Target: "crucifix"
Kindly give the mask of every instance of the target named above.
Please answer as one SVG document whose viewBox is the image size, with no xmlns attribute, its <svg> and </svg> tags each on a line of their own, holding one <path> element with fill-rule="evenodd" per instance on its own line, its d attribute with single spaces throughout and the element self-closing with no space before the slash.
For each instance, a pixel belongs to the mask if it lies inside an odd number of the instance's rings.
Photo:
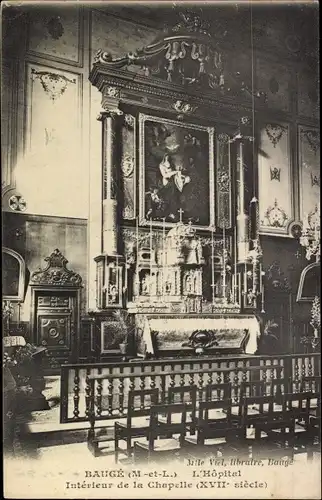
<svg viewBox="0 0 322 500">
<path fill-rule="evenodd" d="M 179 216 L 179 222 L 182 223 L 182 215 L 184 212 L 181 208 L 178 210 Z"/>
<path fill-rule="evenodd" d="M 298 260 L 301 256 L 302 255 L 300 251 L 298 249 L 297 252 L 294 254 L 297 259 Z"/>
</svg>

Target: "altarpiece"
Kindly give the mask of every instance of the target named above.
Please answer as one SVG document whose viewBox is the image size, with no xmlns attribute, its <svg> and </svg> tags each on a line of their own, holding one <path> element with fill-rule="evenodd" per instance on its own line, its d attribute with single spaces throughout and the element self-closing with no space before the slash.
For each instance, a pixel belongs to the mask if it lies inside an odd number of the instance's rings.
<svg viewBox="0 0 322 500">
<path fill-rule="evenodd" d="M 154 42 L 138 51 L 114 59 L 108 51 L 98 51 L 89 79 L 101 93 L 102 156 L 101 175 L 102 186 L 100 231 L 90 230 L 90 238 L 101 238 L 101 252 L 93 257 L 96 262 L 96 308 L 91 313 L 98 328 L 100 353 L 115 349 L 116 335 L 111 335 L 114 310 L 126 310 L 134 323 L 132 346 L 135 352 L 143 354 L 161 352 L 160 347 L 166 345 L 166 355 L 194 352 L 255 352 L 259 325 L 254 314 L 264 308 L 264 275 L 261 264 L 262 251 L 260 246 L 258 204 L 256 196 L 256 148 L 255 125 L 258 113 L 265 108 L 265 95 L 254 87 L 250 75 L 242 75 L 227 65 L 229 54 L 223 52 L 208 23 L 197 14 L 186 9 Z"/>
</svg>

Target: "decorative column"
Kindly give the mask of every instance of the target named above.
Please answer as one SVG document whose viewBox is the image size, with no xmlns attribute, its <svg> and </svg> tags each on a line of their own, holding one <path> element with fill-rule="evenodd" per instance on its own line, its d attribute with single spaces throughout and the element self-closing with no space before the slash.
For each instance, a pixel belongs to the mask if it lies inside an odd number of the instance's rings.
<svg viewBox="0 0 322 500">
<path fill-rule="evenodd" d="M 245 183 L 244 160 L 244 145 L 242 140 L 239 140 L 237 146 L 238 153 L 237 154 L 237 187 L 238 185 L 237 194 L 237 214 L 236 218 L 237 232 L 237 257 L 238 263 L 244 263 L 247 259 L 249 247 L 249 240 L 248 231 L 249 219 L 245 209 Z"/>
<path fill-rule="evenodd" d="M 102 250 L 104 254 L 117 255 L 117 200 L 117 173 L 116 162 L 117 162 L 116 153 L 117 123 L 119 115 L 108 112 L 103 112 L 99 118 L 102 122 L 102 142 L 103 146 L 102 157 L 102 242 Z"/>
<path fill-rule="evenodd" d="M 106 87 L 102 94 L 102 106 L 104 111 L 100 112 L 98 119 L 101 123 L 101 146 L 102 150 L 101 161 L 101 211 L 102 215 L 101 224 L 101 243 L 100 254 L 95 256 L 96 267 L 96 310 L 103 312 L 108 309 L 113 309 L 123 307 L 124 257 L 118 253 L 118 200 L 119 192 L 118 188 L 119 182 L 118 176 L 119 172 L 118 164 L 120 160 L 118 152 L 120 129 L 123 112 L 118 108 L 119 102 L 119 91 L 114 87 Z"/>
</svg>

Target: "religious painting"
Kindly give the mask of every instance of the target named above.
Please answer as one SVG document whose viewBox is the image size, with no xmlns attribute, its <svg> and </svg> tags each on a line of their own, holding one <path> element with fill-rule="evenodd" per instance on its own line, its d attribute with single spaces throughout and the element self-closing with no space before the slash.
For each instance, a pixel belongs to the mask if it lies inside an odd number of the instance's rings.
<svg viewBox="0 0 322 500">
<path fill-rule="evenodd" d="M 140 114 L 139 121 L 140 145 L 140 224 L 146 224 L 151 218 L 155 225 L 161 225 L 163 220 L 169 225 L 180 221 L 200 227 L 207 227 L 214 224 L 214 129 L 194 124 L 188 124 L 166 119 Z"/>
</svg>

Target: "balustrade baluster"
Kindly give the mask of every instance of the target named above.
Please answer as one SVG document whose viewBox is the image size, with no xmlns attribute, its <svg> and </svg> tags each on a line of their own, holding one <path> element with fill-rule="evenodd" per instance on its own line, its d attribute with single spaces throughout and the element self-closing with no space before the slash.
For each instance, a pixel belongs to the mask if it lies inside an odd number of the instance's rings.
<svg viewBox="0 0 322 500">
<path fill-rule="evenodd" d="M 85 384 L 85 416 L 89 418 L 90 414 L 90 410 L 91 396 L 92 396 L 91 391 L 91 381 L 89 380 L 89 376 L 91 372 L 91 370 L 88 366 L 86 369 Z"/>
<path fill-rule="evenodd" d="M 307 357 L 303 357 L 305 358 L 302 358 L 301 371 L 301 378 L 305 377 L 306 375 L 306 365 Z"/>
<path fill-rule="evenodd" d="M 98 417 L 100 417 L 102 413 L 102 396 L 103 384 L 102 379 L 98 379 L 97 381 L 96 394 L 96 413 Z M 102 369 L 100 368 L 98 368 L 98 373 L 99 375 L 102 373 Z"/>
<path fill-rule="evenodd" d="M 234 376 L 233 375 L 232 390 L 232 400 L 234 403 L 238 403 L 239 399 L 239 382 L 238 367 L 236 366 L 234 370 L 232 372 Z"/>
<path fill-rule="evenodd" d="M 210 385 L 214 384 L 213 383 L 213 377 L 212 366 L 212 362 L 209 362 L 208 365 L 209 369 L 208 376 L 207 384 Z"/>
<path fill-rule="evenodd" d="M 203 400 L 204 392 L 204 380 L 203 373 L 199 372 L 199 379 L 198 383 L 199 389 L 199 401 L 201 401 Z M 204 364 L 200 363 L 199 367 L 201 371 L 203 367 L 203 365 Z"/>
<path fill-rule="evenodd" d="M 195 384 L 193 369 L 194 366 L 193 363 L 190 363 L 189 368 L 190 371 L 189 376 L 189 384 L 190 386 L 194 386 Z"/>
<path fill-rule="evenodd" d="M 109 377 L 108 380 L 108 413 L 111 417 L 113 414 L 113 378 Z M 112 375 L 111 368 L 109 368 L 109 375 Z"/>
<path fill-rule="evenodd" d="M 156 386 L 156 375 L 151 375 L 151 381 L 150 385 L 151 389 L 154 389 Z M 155 370 L 155 368 L 154 364 L 151 368 L 151 370 L 154 374 Z"/>
<path fill-rule="evenodd" d="M 121 376 L 119 380 L 119 410 L 121 415 L 123 415 L 125 414 L 124 401 L 124 378 Z M 123 375 L 124 371 L 124 367 L 120 367 L 120 375 Z"/>
<path fill-rule="evenodd" d="M 133 375 L 134 371 L 134 367 L 132 365 L 131 370 L 131 374 L 129 380 L 129 390 L 127 394 L 127 409 L 129 409 L 128 400 L 129 395 L 130 391 L 134 390 L 135 388 L 135 376 Z"/>
<path fill-rule="evenodd" d="M 275 378 L 275 369 L 273 364 L 271 364 L 270 373 L 270 382 L 272 382 Z M 272 389 L 273 389 L 271 385 L 270 386 L 270 391 L 272 391 Z M 270 393 L 269 395 L 271 395 Z"/>
<path fill-rule="evenodd" d="M 166 377 L 168 377 L 164 374 L 161 374 L 160 376 L 161 380 L 160 381 L 161 391 L 161 395 L 160 399 L 163 405 L 166 401 Z"/>
<path fill-rule="evenodd" d="M 182 372 L 180 374 L 180 385 L 182 388 L 185 384 L 185 374 L 186 373 Z"/>
<path fill-rule="evenodd" d="M 145 368 L 144 366 L 143 368 L 143 373 L 140 377 L 140 390 L 145 390 L 146 386 L 146 378 L 144 374 Z M 144 397 L 145 396 L 141 395 L 140 402 L 140 409 L 143 410 L 145 405 L 144 402 Z"/>
<path fill-rule="evenodd" d="M 79 416 L 79 404 L 80 396 L 79 398 L 80 388 L 80 384 L 79 369 L 75 368 L 74 382 L 73 393 L 74 408 L 73 413 L 74 418 L 77 419 Z"/>
<path fill-rule="evenodd" d="M 267 367 L 267 363 L 265 362 L 264 361 L 263 370 L 262 376 L 260 380 L 264 381 L 263 382 L 264 390 L 264 394 L 262 395 L 266 395 L 267 393 L 267 385 L 268 381 L 267 376 L 267 372 L 268 368 Z"/>
<path fill-rule="evenodd" d="M 296 392 L 298 392 L 300 383 L 300 374 L 299 361 L 299 357 L 296 357 L 294 361 L 294 376 L 293 380 L 295 387 Z"/>
<path fill-rule="evenodd" d="M 308 374 L 309 376 L 313 376 L 313 362 L 312 364 L 313 359 L 312 356 L 310 356 L 308 362 Z"/>
<path fill-rule="evenodd" d="M 90 388 L 89 390 L 90 398 L 88 412 L 89 410 L 89 419 L 90 427 L 88 433 L 88 441 L 91 441 L 95 436 L 95 407 L 94 403 L 95 387 L 95 380 L 93 380 L 89 381 L 89 383 Z"/>
</svg>

